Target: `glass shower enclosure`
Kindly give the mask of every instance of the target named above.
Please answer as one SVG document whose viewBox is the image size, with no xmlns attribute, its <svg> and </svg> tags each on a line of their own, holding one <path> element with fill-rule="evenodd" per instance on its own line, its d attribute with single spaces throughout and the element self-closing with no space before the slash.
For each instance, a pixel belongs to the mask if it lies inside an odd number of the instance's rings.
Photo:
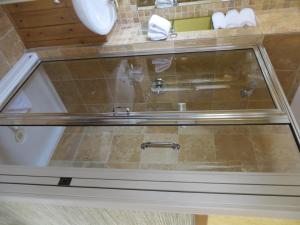
<svg viewBox="0 0 300 225">
<path fill-rule="evenodd" d="M 38 62 L 23 82 L 19 82 L 1 106 L 0 123 L 0 158 L 1 170 L 12 179 L 28 176 L 40 185 L 50 184 L 56 186 L 145 191 L 195 193 L 225 194 L 232 195 L 270 197 L 272 201 L 285 202 L 295 210 L 299 206 L 294 202 L 290 203 L 290 197 L 298 197 L 299 185 L 293 177 L 298 177 L 300 172 L 299 131 L 263 47 L 252 46 L 248 47 L 224 47 L 200 49 L 178 49 L 171 52 L 145 52 L 123 55 L 104 55 L 98 58 L 82 59 L 61 59 Z M 291 188 L 291 192 L 283 192 L 280 187 L 284 186 Z M 262 189 L 252 188 L 261 185 Z"/>
</svg>

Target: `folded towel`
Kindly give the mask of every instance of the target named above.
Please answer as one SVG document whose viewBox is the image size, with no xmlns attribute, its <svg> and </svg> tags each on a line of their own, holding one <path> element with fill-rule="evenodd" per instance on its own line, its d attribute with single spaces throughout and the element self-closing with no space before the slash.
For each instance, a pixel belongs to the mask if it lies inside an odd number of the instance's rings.
<svg viewBox="0 0 300 225">
<path fill-rule="evenodd" d="M 224 13 L 220 12 L 217 12 L 212 15 L 212 20 L 215 31 L 217 29 L 224 29 L 226 26 L 225 16 Z"/>
<path fill-rule="evenodd" d="M 166 39 L 169 35 L 169 34 L 171 27 L 171 22 L 162 17 L 155 15 L 153 15 L 150 19 L 148 25 L 148 35 L 149 39 L 154 40 L 161 40 Z"/>
<path fill-rule="evenodd" d="M 174 4 L 173 0 L 156 0 L 155 2 L 155 6 L 158 8 L 165 8 L 172 7 Z"/>
<path fill-rule="evenodd" d="M 240 11 L 241 22 L 241 26 L 256 26 L 256 17 L 254 12 L 253 9 L 249 8 L 245 8 Z"/>
<path fill-rule="evenodd" d="M 160 34 L 148 32 L 148 38 L 151 40 L 156 41 L 163 40 L 167 39 L 168 36 L 164 34 Z"/>
<path fill-rule="evenodd" d="M 153 33 L 157 33 L 160 34 L 167 35 L 170 33 L 158 27 L 152 26 L 148 28 L 148 32 L 149 31 Z"/>
<path fill-rule="evenodd" d="M 5 111 L 5 113 L 25 113 L 29 112 L 32 108 L 32 105 L 26 94 L 24 92 L 20 92 L 12 101 L 8 106 Z"/>
<path fill-rule="evenodd" d="M 225 18 L 226 22 L 226 28 L 236 28 L 241 27 L 241 20 L 240 13 L 235 9 L 231 10 L 230 9 L 227 13 Z"/>
<path fill-rule="evenodd" d="M 157 15 L 152 15 L 152 16 L 149 21 L 148 26 L 150 28 L 156 29 L 162 31 L 160 32 L 169 33 L 170 29 L 171 29 L 171 25 L 170 21 L 169 21 L 166 19 Z"/>
</svg>

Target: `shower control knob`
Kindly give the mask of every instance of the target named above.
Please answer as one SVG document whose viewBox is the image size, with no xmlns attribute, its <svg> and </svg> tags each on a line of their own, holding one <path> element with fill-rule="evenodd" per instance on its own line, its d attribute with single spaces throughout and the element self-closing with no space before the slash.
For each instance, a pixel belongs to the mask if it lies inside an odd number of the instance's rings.
<svg viewBox="0 0 300 225">
<path fill-rule="evenodd" d="M 162 88 L 164 86 L 165 82 L 162 78 L 157 78 L 156 80 L 155 78 L 154 85 L 156 88 Z"/>
</svg>

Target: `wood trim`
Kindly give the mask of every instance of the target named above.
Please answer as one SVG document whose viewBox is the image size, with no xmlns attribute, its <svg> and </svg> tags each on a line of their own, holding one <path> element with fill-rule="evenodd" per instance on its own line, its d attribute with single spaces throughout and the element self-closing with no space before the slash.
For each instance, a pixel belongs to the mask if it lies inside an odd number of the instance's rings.
<svg viewBox="0 0 300 225">
<path fill-rule="evenodd" d="M 25 28 L 30 28 L 41 27 L 59 25 L 76 23 L 80 23 L 80 21 L 77 17 L 74 11 L 69 8 L 57 8 L 55 9 L 49 9 L 41 11 L 25 12 L 14 14 L 13 15 L 14 20 L 18 28 L 22 29 Z"/>
<path fill-rule="evenodd" d="M 53 3 L 53 0 L 37 0 L 37 1 L 18 3 L 2 6 L 15 27 L 23 42 L 26 48 L 30 48 L 54 46 L 74 45 L 83 44 L 97 44 L 106 42 L 108 36 L 102 36 L 94 33 L 83 25 L 77 16 L 72 6 L 71 0 L 61 0 L 61 3 L 57 4 Z"/>
<path fill-rule="evenodd" d="M 61 3 L 57 4 L 54 3 L 53 0 L 38 0 L 34 1 L 28 2 L 17 3 L 5 5 L 5 8 L 7 8 L 8 12 L 13 14 L 16 13 L 27 12 L 34 11 L 34 12 L 42 10 L 60 8 L 65 7 L 69 7 L 72 5 L 70 1 L 71 0 L 61 0 Z"/>
<path fill-rule="evenodd" d="M 34 48 L 37 46 L 41 47 L 54 46 L 76 45 L 85 44 L 100 44 L 107 41 L 106 36 L 102 36 L 98 35 L 100 36 L 81 37 L 78 38 L 62 39 L 53 40 L 37 41 L 32 42 L 28 41 L 26 43 L 26 47 L 29 48 Z"/>
<path fill-rule="evenodd" d="M 93 33 L 81 23 L 77 23 L 73 24 L 66 24 L 54 26 L 50 26 L 34 28 L 26 29 L 19 29 L 21 36 L 25 42 L 44 41 L 49 41 L 54 40 L 78 38 L 94 36 L 100 36 Z"/>
</svg>

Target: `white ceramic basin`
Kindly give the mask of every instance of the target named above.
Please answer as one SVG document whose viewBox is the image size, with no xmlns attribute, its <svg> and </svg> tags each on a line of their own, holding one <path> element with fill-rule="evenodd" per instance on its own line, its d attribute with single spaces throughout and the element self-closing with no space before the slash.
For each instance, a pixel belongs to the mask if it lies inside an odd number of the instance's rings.
<svg viewBox="0 0 300 225">
<path fill-rule="evenodd" d="M 116 22 L 117 16 L 115 6 L 115 4 L 113 0 L 72 0 L 73 6 L 77 15 L 84 25 L 94 32 L 101 35 L 105 35 L 109 33 L 113 27 L 115 22 Z"/>
</svg>

